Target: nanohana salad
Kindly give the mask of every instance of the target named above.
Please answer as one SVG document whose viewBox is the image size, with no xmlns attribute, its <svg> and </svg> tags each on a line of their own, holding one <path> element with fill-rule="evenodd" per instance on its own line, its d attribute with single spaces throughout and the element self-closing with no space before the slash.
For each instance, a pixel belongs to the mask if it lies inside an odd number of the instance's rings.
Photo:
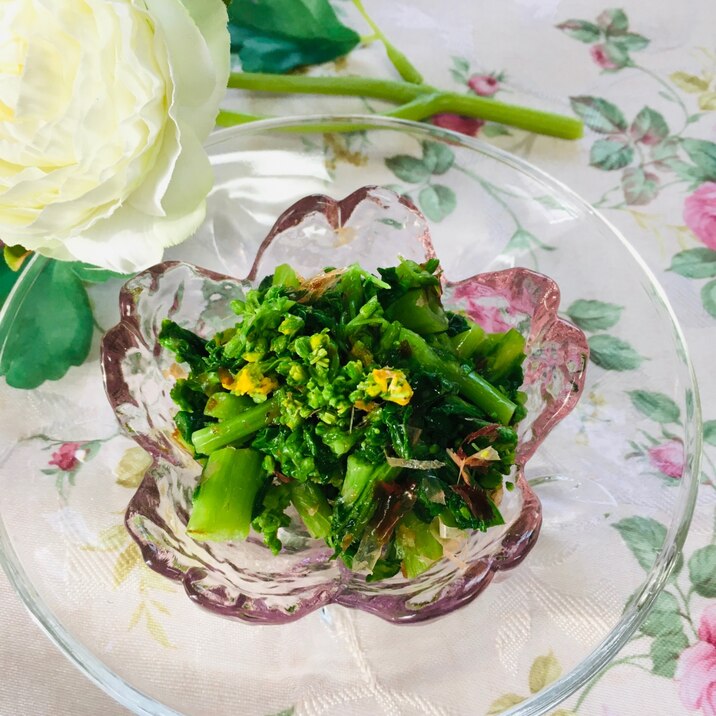
<svg viewBox="0 0 716 716">
<path fill-rule="evenodd" d="M 197 540 L 245 540 L 252 527 L 275 554 L 282 550 L 281 529 L 289 526 L 291 505 L 312 537 L 325 541 L 346 566 L 374 581 L 398 574 L 413 579 L 443 557 L 447 544 L 471 530 L 483 530 L 504 523 L 499 508 L 504 490 L 514 488 L 509 476 L 515 460 L 516 424 L 525 416 L 523 382 L 524 339 L 516 330 L 490 334 L 465 315 L 443 307 L 437 259 L 420 264 L 407 260 L 372 275 L 356 265 L 304 280 L 288 265 L 280 266 L 242 299 L 231 302 L 238 323 L 206 340 L 166 319 L 158 340 L 190 369 L 187 377 L 178 379 L 170 394 L 180 409 L 175 416 L 176 436 L 203 466 L 187 528 Z"/>
</svg>

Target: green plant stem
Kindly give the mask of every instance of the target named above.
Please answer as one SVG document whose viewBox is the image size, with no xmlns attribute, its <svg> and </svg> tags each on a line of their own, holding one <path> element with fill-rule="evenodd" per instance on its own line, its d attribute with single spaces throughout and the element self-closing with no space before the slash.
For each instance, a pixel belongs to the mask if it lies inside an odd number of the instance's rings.
<svg viewBox="0 0 716 716">
<path fill-rule="evenodd" d="M 217 125 L 223 127 L 228 127 L 251 122 L 267 118 L 266 116 L 252 115 L 254 114 L 239 113 L 226 110 L 220 110 L 215 120 Z"/>
<path fill-rule="evenodd" d="M 326 122 L 328 123 L 314 124 L 308 123 L 280 129 L 281 131 L 292 132 L 306 132 L 329 133 L 354 132 L 371 128 L 371 125 L 354 122 Z M 278 118 L 271 115 L 251 115 L 243 113 L 237 113 L 226 110 L 220 110 L 215 123 L 219 126 L 228 127 L 249 123 L 260 120 Z M 392 112 L 384 113 L 377 115 L 408 119 L 421 120 L 410 116 L 403 116 L 400 108 Z M 407 115 L 413 114 L 408 110 Z"/>
<path fill-rule="evenodd" d="M 438 90 L 427 85 L 418 85 L 397 81 L 356 76 L 335 77 L 327 76 L 316 77 L 304 75 L 278 75 L 263 73 L 249 73 L 240 72 L 229 75 L 228 88 L 278 93 L 326 94 L 331 95 L 364 96 L 402 104 L 411 101 L 420 95 L 433 94 Z"/>
<path fill-rule="evenodd" d="M 511 217 L 515 224 L 517 230 L 521 229 L 522 225 L 517 215 L 509 205 L 499 194 L 497 188 L 488 181 L 471 171 L 455 163 L 454 168 L 478 182 L 483 189 L 499 204 L 500 204 L 507 214 Z"/>
<path fill-rule="evenodd" d="M 93 311 L 92 316 L 92 320 L 94 328 L 101 334 L 99 335 L 103 335 L 106 333 L 106 329 L 103 328 L 99 323 Z"/>
<path fill-rule="evenodd" d="M 690 590 L 686 595 L 677 582 L 674 582 L 674 587 L 681 598 L 684 606 L 684 612 L 682 615 L 688 623 L 697 639 L 698 639 L 698 633 L 692 619 L 690 605 L 690 597 L 693 590 Z"/>
<path fill-rule="evenodd" d="M 676 102 L 680 107 L 684 114 L 684 125 L 678 134 L 680 134 L 687 128 L 689 113 L 687 108 L 678 93 L 661 77 L 652 71 L 638 64 L 634 64 L 633 67 L 641 71 L 659 83 Z"/>
<path fill-rule="evenodd" d="M 386 53 L 391 62 L 404 81 L 420 85 L 424 81 L 420 72 L 414 66 L 407 57 L 390 42 L 381 30 L 368 14 L 363 5 L 362 0 L 353 0 L 354 5 L 373 31 L 375 37 L 381 41 L 386 49 Z"/>
<path fill-rule="evenodd" d="M 610 210 L 619 210 L 629 207 L 625 202 L 620 202 L 613 205 L 600 205 L 597 207 L 597 205 L 593 205 L 597 208 L 603 209 Z"/>
<path fill-rule="evenodd" d="M 471 171 L 456 164 L 455 163 L 454 168 L 468 176 L 478 183 L 483 189 L 487 193 L 498 203 L 511 218 L 515 225 L 515 232 L 522 230 L 524 229 L 516 213 L 500 194 L 501 192 L 511 196 L 515 195 L 502 191 L 490 182 Z M 536 268 L 538 267 L 538 260 L 536 252 L 531 245 L 527 248 Z M 544 248 L 544 243 L 538 242 L 539 246 Z"/>
<path fill-rule="evenodd" d="M 649 654 L 642 654 L 629 657 L 625 657 L 611 662 L 590 682 L 583 688 L 573 710 L 577 712 L 586 698 L 593 688 L 606 674 L 611 669 L 619 665 L 630 665 L 641 669 L 651 673 L 649 669 L 634 661 L 635 659 L 650 658 Z"/>
<path fill-rule="evenodd" d="M 582 136 L 583 122 L 575 118 L 509 104 L 477 96 L 441 91 L 429 85 L 362 77 L 316 77 L 296 75 L 277 75 L 257 73 L 232 73 L 227 84 L 230 88 L 264 92 L 318 94 L 371 97 L 403 105 L 390 115 L 418 121 L 438 113 L 453 113 L 500 123 L 546 135 L 569 139 L 576 139 Z"/>
<path fill-rule="evenodd" d="M 621 189 L 621 186 L 615 186 L 605 191 L 601 198 L 592 204 L 592 206 L 597 207 L 601 207 L 607 201 L 607 197 L 612 193 Z"/>
</svg>

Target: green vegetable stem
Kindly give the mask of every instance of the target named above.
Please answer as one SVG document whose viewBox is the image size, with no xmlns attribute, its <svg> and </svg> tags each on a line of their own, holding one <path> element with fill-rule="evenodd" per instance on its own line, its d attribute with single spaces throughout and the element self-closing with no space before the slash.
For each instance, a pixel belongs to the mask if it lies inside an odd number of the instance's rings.
<svg viewBox="0 0 716 716">
<path fill-rule="evenodd" d="M 394 117 L 419 121 L 440 113 L 452 113 L 501 123 L 541 134 L 567 139 L 577 139 L 582 136 L 583 124 L 579 119 L 501 102 L 494 99 L 443 91 L 429 85 L 380 79 L 351 76 L 341 77 L 318 77 L 298 75 L 278 75 L 242 72 L 231 74 L 228 85 L 231 88 L 274 93 L 292 93 L 361 96 L 399 103 L 400 108 L 386 114 Z M 222 111 L 217 121 L 222 127 L 262 118 L 249 115 L 238 115 Z M 355 125 L 344 131 L 355 131 Z"/>
<path fill-rule="evenodd" d="M 278 412 L 277 400 L 274 398 L 253 406 L 226 420 L 211 424 L 193 433 L 191 437 L 192 442 L 198 453 L 210 455 L 215 451 L 230 444 L 245 440 L 267 425 Z"/>
<path fill-rule="evenodd" d="M 291 525 L 291 505 L 312 539 L 323 540 L 343 563 L 374 581 L 398 574 L 414 579 L 441 558 L 445 545 L 439 527 L 445 527 L 453 536 L 461 530 L 485 530 L 502 522 L 497 500 L 514 463 L 517 440 L 515 425 L 525 414 L 521 385 L 525 343 L 519 332 L 488 333 L 466 316 L 446 309 L 442 303 L 438 261 L 432 259 L 421 265 L 406 259 L 373 275 L 355 265 L 304 280 L 289 266 L 280 266 L 257 287 L 231 303 L 238 322 L 206 340 L 169 321 L 164 321 L 158 342 L 191 370 L 172 387 L 171 396 L 179 409 L 175 416 L 176 440 L 205 463 L 187 528 L 199 540 L 239 540 L 255 529 L 273 553 L 282 551 L 282 531 Z"/>
<path fill-rule="evenodd" d="M 497 389 L 485 379 L 473 370 L 466 370 L 461 364 L 454 360 L 441 358 L 439 354 L 428 345 L 424 338 L 408 329 L 402 328 L 400 332 L 400 339 L 409 346 L 414 360 L 424 368 L 436 372 L 455 385 L 463 396 L 485 411 L 487 415 L 505 425 L 509 425 L 517 405 Z"/>
<path fill-rule="evenodd" d="M 232 447 L 226 447 L 213 453 L 209 458 L 203 472 L 201 481 L 194 498 L 191 515 L 187 527 L 188 532 L 199 539 L 220 541 L 245 539 L 249 533 L 255 497 L 265 482 L 266 474 L 262 467 L 262 456 L 256 451 L 249 449 L 236 449 Z"/>
</svg>

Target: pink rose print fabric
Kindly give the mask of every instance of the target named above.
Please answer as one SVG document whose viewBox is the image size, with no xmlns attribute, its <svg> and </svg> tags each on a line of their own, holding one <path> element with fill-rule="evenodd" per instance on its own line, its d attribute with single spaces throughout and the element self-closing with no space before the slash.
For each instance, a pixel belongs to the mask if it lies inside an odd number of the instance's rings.
<svg viewBox="0 0 716 716">
<path fill-rule="evenodd" d="M 676 673 L 676 678 L 679 683 L 679 692 L 682 703 L 687 708 L 693 710 L 700 710 L 704 716 L 716 716 L 716 603 L 705 609 L 701 617 L 698 632 L 699 641 L 694 645 L 684 650 L 679 660 Z"/>
<path fill-rule="evenodd" d="M 56 467 L 63 471 L 67 472 L 75 470 L 79 465 L 84 455 L 84 451 L 81 451 L 81 443 L 73 442 L 68 442 L 61 445 L 57 451 L 53 452 L 48 464 Z"/>
<path fill-rule="evenodd" d="M 665 475 L 674 478 L 679 478 L 682 476 L 684 467 L 684 451 L 683 444 L 678 440 L 672 440 L 653 447 L 648 451 L 649 463 Z"/>
<path fill-rule="evenodd" d="M 716 182 L 711 181 L 703 184 L 685 200 L 683 216 L 684 221 L 698 239 L 709 248 L 716 250 Z"/>
</svg>

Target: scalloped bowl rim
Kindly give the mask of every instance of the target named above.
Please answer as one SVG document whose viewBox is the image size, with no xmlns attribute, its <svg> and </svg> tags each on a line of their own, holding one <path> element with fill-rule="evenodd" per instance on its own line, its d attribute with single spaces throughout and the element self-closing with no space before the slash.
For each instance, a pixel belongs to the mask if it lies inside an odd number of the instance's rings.
<svg viewBox="0 0 716 716">
<path fill-rule="evenodd" d="M 590 654 L 562 677 L 530 699 L 505 712 L 505 716 L 541 716 L 567 698 L 604 668 L 625 644 L 646 617 L 681 552 L 688 531 L 696 500 L 701 461 L 702 437 L 702 417 L 697 380 L 681 326 L 665 292 L 654 273 L 622 233 L 601 213 L 566 185 L 529 162 L 480 140 L 448 130 L 413 121 L 360 114 L 336 114 L 332 115 L 305 115 L 255 121 L 250 124 L 225 128 L 212 133 L 205 145 L 212 158 L 211 148 L 234 136 L 247 136 L 290 127 L 310 132 L 320 131 L 320 126 L 341 123 L 379 129 L 417 133 L 455 143 L 498 161 L 568 197 L 583 214 L 607 228 L 632 258 L 648 281 L 655 301 L 661 304 L 670 320 L 673 333 L 687 369 L 693 405 L 693 418 L 685 423 L 685 445 L 692 448 L 686 474 L 682 477 L 675 511 L 665 539 L 672 547 L 660 553 L 632 603 L 612 630 Z M 0 563 L 13 587 L 38 625 L 67 658 L 88 678 L 122 705 L 142 716 L 182 716 L 178 712 L 153 699 L 125 681 L 73 637 L 38 595 L 21 566 L 0 516 Z M 0 311 L 0 330 L 11 326 L 16 312 L 15 304 L 20 302 L 50 260 L 36 254 L 31 259 L 22 277 L 13 287 Z"/>
<path fill-rule="evenodd" d="M 124 524 L 139 547 L 146 564 L 162 576 L 182 584 L 190 599 L 213 613 L 253 624 L 278 624 L 298 620 L 316 609 L 333 604 L 368 612 L 394 624 L 413 624 L 437 618 L 469 603 L 485 590 L 500 571 L 511 569 L 524 560 L 536 543 L 542 522 L 540 501 L 523 477 L 523 468 L 554 426 L 573 410 L 583 390 L 586 373 L 584 362 L 589 352 L 585 332 L 559 316 L 560 290 L 554 279 L 521 266 L 475 275 L 453 281 L 443 272 L 443 287 L 456 302 L 461 291 L 469 287 L 518 303 L 526 300 L 528 305 L 520 305 L 519 311 L 531 319 L 526 348 L 528 355 L 545 341 L 569 352 L 575 366 L 562 374 L 563 386 L 555 401 L 546 401 L 525 425 L 522 443 L 515 458 L 520 467 L 516 483 L 521 494 L 521 507 L 497 542 L 499 550 L 465 556 L 473 576 L 454 573 L 427 605 L 417 610 L 408 603 L 429 588 L 430 579 L 399 596 L 389 588 L 382 594 L 365 592 L 354 580 L 345 581 L 345 568 L 316 585 L 298 592 L 299 580 L 293 593 L 297 601 L 291 610 L 268 606 L 265 594 L 254 594 L 245 607 L 242 586 L 237 586 L 219 604 L 202 582 L 212 554 L 188 556 L 179 546 L 164 548 L 157 537 L 134 525 L 137 518 L 177 538 L 176 532 L 166 527 L 166 516 L 159 514 L 162 490 L 157 491 L 153 470 L 162 465 L 170 472 L 178 466 L 166 450 L 172 439 L 161 430 L 139 426 L 123 411 L 129 403 L 144 411 L 156 409 L 145 404 L 141 389 L 131 389 L 123 367 L 129 352 L 144 351 L 149 362 L 158 361 L 155 328 L 142 319 L 141 295 L 148 286 L 151 295 L 160 291 L 160 285 L 183 273 L 205 280 L 254 287 L 262 271 L 264 251 L 277 244 L 289 251 L 286 234 L 313 215 L 322 215 L 330 224 L 347 221 L 360 206 L 373 205 L 386 208 L 393 202 L 418 222 L 407 238 L 424 258 L 436 256 L 426 219 L 410 200 L 375 186 L 363 186 L 338 200 L 320 193 L 303 197 L 283 211 L 259 246 L 246 278 L 233 277 L 180 261 L 166 261 L 151 267 L 128 281 L 120 291 L 120 321 L 102 337 L 100 356 L 108 399 L 126 433 L 155 458 L 154 468 L 148 471 L 128 505 Z M 538 376 L 539 357 L 531 369 Z"/>
</svg>

